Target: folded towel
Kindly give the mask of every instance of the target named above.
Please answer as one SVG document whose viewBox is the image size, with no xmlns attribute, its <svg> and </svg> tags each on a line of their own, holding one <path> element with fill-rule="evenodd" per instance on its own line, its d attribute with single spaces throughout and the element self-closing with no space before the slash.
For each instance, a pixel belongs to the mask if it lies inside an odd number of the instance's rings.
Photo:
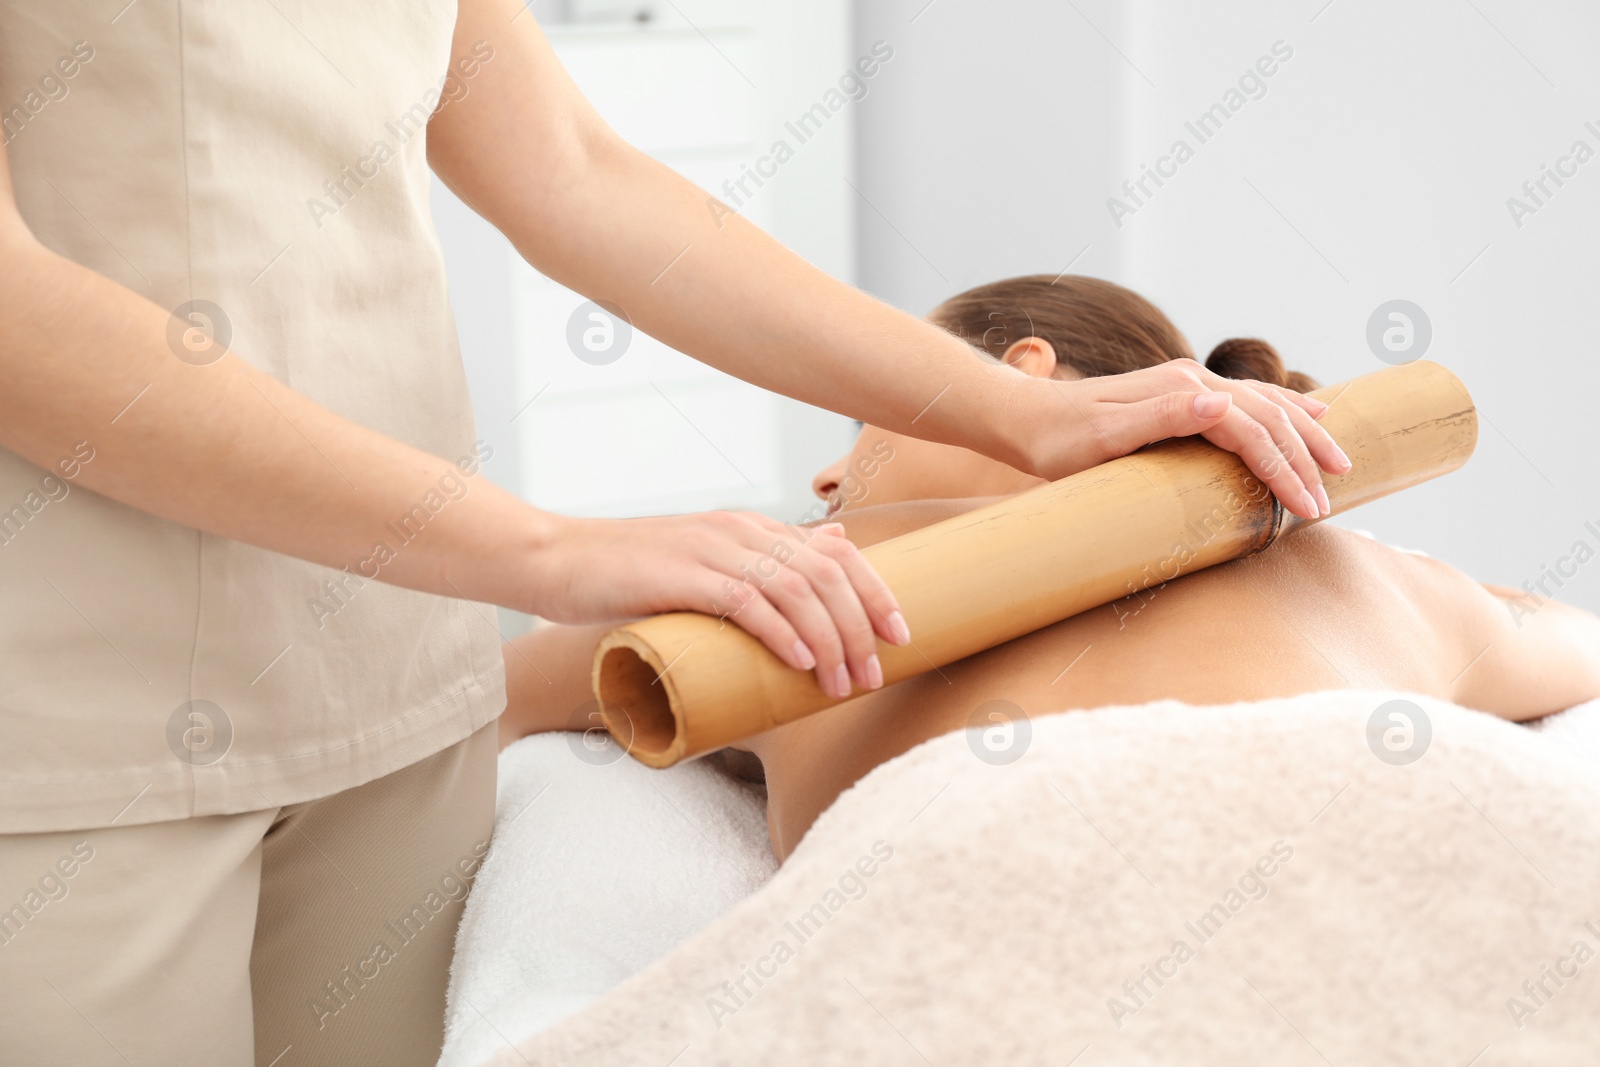
<svg viewBox="0 0 1600 1067">
<path fill-rule="evenodd" d="M 705 926 L 768 879 L 777 867 L 766 834 L 764 792 L 719 771 L 716 761 L 696 761 L 664 772 L 645 768 L 600 734 L 560 733 L 525 738 L 502 752 L 494 843 L 479 871 L 459 928 L 448 996 L 447 1034 L 440 1067 L 472 1067 L 496 1049 L 534 1033 L 582 1007 Z"/>
<path fill-rule="evenodd" d="M 1600 700 L 1596 700 L 1541 719 L 1522 724 L 1538 733 L 1563 754 L 1600 775 Z"/>
<path fill-rule="evenodd" d="M 1597 1062 L 1600 1026 L 1600 778 L 1536 732 L 1425 697 L 1340 691 L 1205 709 L 1167 703 L 1036 718 L 1024 757 L 1001 767 L 977 758 L 963 732 L 936 739 L 875 770 L 827 811 L 782 869 L 762 889 L 582 1012 L 487 1059 L 486 1065 L 557 1064 L 1163 1064 L 1571 1064 Z M 1415 709 L 1398 729 L 1383 705 L 1399 698 Z"/>
</svg>

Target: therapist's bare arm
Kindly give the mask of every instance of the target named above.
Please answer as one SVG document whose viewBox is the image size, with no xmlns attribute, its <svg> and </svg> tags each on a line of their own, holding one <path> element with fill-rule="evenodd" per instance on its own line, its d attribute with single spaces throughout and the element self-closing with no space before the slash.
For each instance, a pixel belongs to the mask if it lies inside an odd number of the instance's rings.
<svg viewBox="0 0 1600 1067">
<path fill-rule="evenodd" d="M 1188 359 L 1120 376 L 1071 383 L 1034 379 L 977 359 L 964 342 L 822 274 L 720 205 L 715 212 L 705 192 L 621 142 L 574 87 L 521 0 L 462 0 L 453 48 L 466 92 L 439 110 L 429 128 L 429 158 L 436 172 L 469 204 L 505 233 L 536 268 L 580 293 L 621 306 L 636 327 L 748 381 L 900 432 L 968 447 L 1044 477 L 1058 478 L 1164 437 L 1199 433 L 1242 457 L 1294 512 L 1310 517 L 1319 509 L 1305 494 L 1321 489 L 1319 466 L 1342 472 L 1348 463 L 1312 417 L 1326 409 L 1319 402 L 1271 387 L 1222 379 Z M 1222 395 L 1195 403 L 1206 389 Z"/>
<path fill-rule="evenodd" d="M 134 507 L 195 528 L 372 577 L 373 545 L 386 539 L 384 526 L 460 475 L 454 464 L 370 431 L 306 399 L 231 353 L 207 366 L 190 366 L 168 348 L 169 311 L 38 244 L 15 207 L 8 165 L 0 149 L 0 445 L 48 470 L 88 441 L 96 457 L 78 473 L 78 484 Z M 781 524 L 756 516 L 728 514 L 600 522 L 545 515 L 479 477 L 466 494 L 433 517 L 422 534 L 384 562 L 375 577 L 409 588 L 485 601 L 578 623 L 676 609 L 712 609 L 746 567 L 757 564 L 787 532 Z M 818 665 L 820 683 L 832 687 L 846 658 L 857 685 L 866 685 L 874 630 L 891 637 L 894 600 L 845 539 L 828 535 L 798 546 L 784 582 L 745 592 L 754 598 L 736 620 L 795 666 Z"/>
</svg>

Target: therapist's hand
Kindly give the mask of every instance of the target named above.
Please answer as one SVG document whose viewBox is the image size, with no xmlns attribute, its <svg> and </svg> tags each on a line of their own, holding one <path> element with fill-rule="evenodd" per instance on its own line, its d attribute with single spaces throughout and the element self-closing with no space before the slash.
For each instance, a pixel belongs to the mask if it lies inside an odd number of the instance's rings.
<svg viewBox="0 0 1600 1067">
<path fill-rule="evenodd" d="M 677 610 L 691 610 L 719 616 L 748 631 L 791 667 L 815 671 L 821 689 L 838 699 L 849 695 L 852 687 L 875 689 L 884 684 L 874 635 L 891 644 L 907 644 L 910 637 L 894 596 L 836 523 L 797 528 L 753 513 L 715 512 L 707 514 L 619 520 L 559 519 L 538 555 L 533 580 L 534 610 L 543 617 L 562 623 L 594 622 Z"/>
<path fill-rule="evenodd" d="M 1221 448 L 1236 453 L 1289 510 L 1309 520 L 1328 515 L 1328 500 L 1322 485 L 1322 470 L 1339 475 L 1351 469 L 1349 459 L 1317 421 L 1327 410 L 1326 403 L 1267 383 L 1222 378 L 1193 360 L 1179 359 L 1128 373 L 1070 381 L 1018 377 L 1018 387 L 1031 391 L 1031 402 L 1017 406 L 1034 414 L 1017 424 L 1022 468 L 1045 478 L 1057 479 L 1131 452 L 1156 440 L 1200 434 Z"/>
</svg>

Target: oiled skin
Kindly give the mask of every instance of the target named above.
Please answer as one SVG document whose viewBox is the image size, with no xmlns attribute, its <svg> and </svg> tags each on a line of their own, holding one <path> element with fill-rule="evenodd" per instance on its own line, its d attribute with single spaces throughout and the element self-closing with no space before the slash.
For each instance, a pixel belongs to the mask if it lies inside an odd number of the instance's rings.
<svg viewBox="0 0 1600 1067">
<path fill-rule="evenodd" d="M 1600 695 L 1600 622 L 1585 612 L 1551 602 L 1517 622 L 1505 599 L 1440 562 L 1395 550 L 1350 531 L 1321 525 L 1293 532 L 1264 553 L 1183 577 L 1135 598 L 1125 599 L 761 735 L 746 746 L 763 761 L 769 792 L 769 825 L 774 849 L 782 859 L 838 795 L 876 766 L 933 737 L 966 727 L 975 709 L 992 699 L 1010 701 L 1031 717 L 1062 711 L 1173 698 L 1197 705 L 1288 696 L 1327 689 L 1386 688 L 1434 696 L 1517 720 L 1538 717 Z M 904 522 L 849 532 L 862 545 L 922 522 L 914 515 Z"/>
</svg>

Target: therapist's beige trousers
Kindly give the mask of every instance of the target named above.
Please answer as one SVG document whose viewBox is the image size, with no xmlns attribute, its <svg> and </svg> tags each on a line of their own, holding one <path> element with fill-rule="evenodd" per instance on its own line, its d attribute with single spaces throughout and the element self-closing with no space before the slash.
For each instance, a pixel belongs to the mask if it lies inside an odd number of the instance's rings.
<svg viewBox="0 0 1600 1067">
<path fill-rule="evenodd" d="M 462 742 L 402 771 L 320 800 L 260 812 L 73 832 L 0 836 L 0 1064 L 279 1067 L 435 1064 L 441 1047 L 448 969 L 463 898 L 487 845 L 494 817 L 496 730 L 493 722 Z"/>
</svg>

